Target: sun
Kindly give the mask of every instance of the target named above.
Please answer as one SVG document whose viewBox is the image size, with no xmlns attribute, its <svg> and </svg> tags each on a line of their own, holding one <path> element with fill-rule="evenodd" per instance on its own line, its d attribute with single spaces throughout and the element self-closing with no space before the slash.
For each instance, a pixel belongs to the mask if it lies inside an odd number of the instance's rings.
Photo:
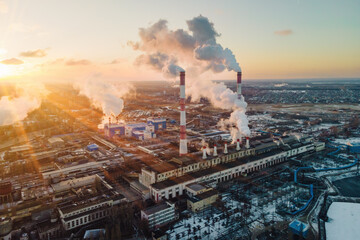
<svg viewBox="0 0 360 240">
<path fill-rule="evenodd" d="M 12 70 L 9 66 L 1 64 L 0 65 L 0 78 L 2 78 L 7 77 L 12 75 Z"/>
<path fill-rule="evenodd" d="M 0 64 L 0 79 L 4 79 L 3 78 L 15 76 L 22 75 L 23 71 L 24 70 L 22 66 L 18 66 L 10 65 Z"/>
</svg>

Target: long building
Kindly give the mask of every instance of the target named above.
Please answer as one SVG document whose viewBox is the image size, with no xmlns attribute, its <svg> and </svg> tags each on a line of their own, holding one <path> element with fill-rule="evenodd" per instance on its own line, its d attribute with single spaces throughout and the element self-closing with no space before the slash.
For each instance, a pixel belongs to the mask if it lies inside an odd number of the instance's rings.
<svg viewBox="0 0 360 240">
<path fill-rule="evenodd" d="M 260 141 L 254 141 L 248 149 L 244 145 L 237 151 L 234 145 L 227 148 L 227 153 L 222 152 L 216 156 L 206 154 L 206 158 L 201 157 L 201 153 L 171 159 L 170 161 L 151 166 L 144 167 L 138 181 L 150 189 L 150 195 L 156 202 L 178 196 L 183 195 L 187 184 L 198 182 L 206 182 L 214 185 L 219 182 L 226 181 L 248 173 L 266 168 L 285 161 L 289 158 L 297 155 L 316 151 L 318 144 L 313 142 L 311 137 L 304 136 L 300 138 L 293 136 L 281 137 L 281 141 L 274 141 L 269 139 Z M 222 150 L 218 148 L 218 153 Z"/>
</svg>

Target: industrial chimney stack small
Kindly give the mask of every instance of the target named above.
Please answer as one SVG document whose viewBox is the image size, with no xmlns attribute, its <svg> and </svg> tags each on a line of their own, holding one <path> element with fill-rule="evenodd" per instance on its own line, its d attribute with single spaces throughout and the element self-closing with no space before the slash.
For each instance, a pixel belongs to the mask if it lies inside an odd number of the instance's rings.
<svg viewBox="0 0 360 240">
<path fill-rule="evenodd" d="M 242 72 L 237 72 L 237 98 L 240 99 L 241 99 L 242 93 L 241 85 L 242 79 Z"/>
<path fill-rule="evenodd" d="M 215 144 L 214 147 L 213 156 L 217 156 L 217 146 Z"/>
<path fill-rule="evenodd" d="M 246 143 L 245 148 L 249 149 L 250 148 L 249 137 L 246 137 Z"/>
<path fill-rule="evenodd" d="M 203 149 L 203 157 L 201 158 L 206 159 L 207 157 L 206 150 L 206 146 L 204 146 Z"/>
<path fill-rule="evenodd" d="M 227 143 L 225 143 L 224 150 L 224 154 L 227 154 L 228 152 Z"/>
<path fill-rule="evenodd" d="M 236 151 L 237 150 L 238 152 L 241 148 L 240 147 L 240 139 L 237 139 Z"/>
</svg>

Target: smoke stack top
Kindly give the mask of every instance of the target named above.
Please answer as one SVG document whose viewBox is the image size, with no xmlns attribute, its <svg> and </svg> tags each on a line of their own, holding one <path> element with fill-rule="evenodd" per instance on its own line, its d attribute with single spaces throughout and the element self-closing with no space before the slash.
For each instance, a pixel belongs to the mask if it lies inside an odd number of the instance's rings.
<svg viewBox="0 0 360 240">
<path fill-rule="evenodd" d="M 241 84 L 242 78 L 242 72 L 240 71 L 241 72 L 237 72 L 237 83 L 240 84 Z"/>
<path fill-rule="evenodd" d="M 180 73 L 180 85 L 184 86 L 185 84 L 185 73 L 186 72 L 182 71 Z"/>
</svg>

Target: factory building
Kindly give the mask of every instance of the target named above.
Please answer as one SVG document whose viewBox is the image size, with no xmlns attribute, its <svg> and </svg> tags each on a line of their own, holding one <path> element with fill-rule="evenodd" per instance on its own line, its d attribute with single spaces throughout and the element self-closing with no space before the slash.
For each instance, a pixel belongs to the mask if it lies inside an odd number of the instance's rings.
<svg viewBox="0 0 360 240">
<path fill-rule="evenodd" d="M 270 152 L 277 149 L 284 149 L 289 148 L 288 143 L 296 144 L 299 143 L 295 136 L 287 136 L 282 139 L 285 145 L 280 146 L 276 143 L 271 138 L 253 142 L 251 148 L 246 148 L 246 146 L 234 145 L 228 148 L 227 145 L 223 148 L 218 147 L 217 151 L 222 151 L 222 153 L 209 155 L 199 153 L 173 158 L 169 161 L 149 166 L 142 168 L 142 172 L 139 178 L 140 183 L 148 187 L 152 184 L 158 182 L 163 181 L 172 177 L 180 177 L 188 173 L 197 171 L 221 164 L 233 161 L 238 158 L 243 158 L 258 155 L 264 153 Z M 311 138 L 304 138 L 304 141 L 311 141 Z M 295 153 L 295 150 L 289 154 L 289 156 Z"/>
<path fill-rule="evenodd" d="M 104 125 L 104 131 L 105 135 L 109 137 L 118 136 L 122 136 L 133 137 L 139 140 L 145 140 L 153 138 L 156 138 L 156 132 L 162 130 L 166 129 L 166 118 L 156 118 L 152 117 L 147 119 L 147 123 L 131 123 L 127 124 L 119 123 L 112 123 L 110 122 Z"/>
<path fill-rule="evenodd" d="M 88 151 L 92 152 L 93 151 L 97 151 L 99 148 L 100 147 L 96 144 L 91 144 L 86 147 Z"/>
<path fill-rule="evenodd" d="M 168 202 L 163 202 L 161 203 L 141 211 L 141 218 L 142 220 L 146 220 L 148 223 L 149 228 L 152 229 L 160 227 L 165 225 L 177 219 L 178 217 L 175 210 L 175 204 L 172 204 Z"/>
<path fill-rule="evenodd" d="M 119 123 L 109 123 L 104 125 L 104 131 L 105 135 L 109 137 L 113 137 L 115 135 L 121 136 L 125 135 L 125 124 Z"/>
<path fill-rule="evenodd" d="M 58 204 L 58 210 L 62 225 L 65 230 L 72 230 L 82 226 L 87 225 L 107 217 L 110 216 L 112 207 L 127 202 L 125 197 L 117 192 L 107 183 L 97 175 L 95 175 L 54 184 L 52 186 L 57 195 L 63 201 Z"/>
<path fill-rule="evenodd" d="M 152 117 L 147 119 L 147 123 L 148 125 L 150 124 L 154 125 L 155 131 L 162 130 L 162 129 L 166 129 L 167 125 L 166 127 L 166 119 L 164 118 L 156 117 L 158 118 Z"/>
<path fill-rule="evenodd" d="M 226 181 L 248 173 L 266 168 L 285 161 L 289 158 L 298 155 L 315 151 L 315 145 L 312 140 L 312 138 L 304 137 L 299 140 L 296 137 L 293 136 L 283 139 L 284 145 L 278 145 L 274 142 L 261 144 L 255 146 L 248 149 L 243 147 L 237 150 L 233 147 L 226 148 L 228 153 L 206 156 L 206 159 L 195 156 L 192 158 L 187 156 L 176 159 L 172 159 L 171 161 L 143 168 L 139 180 L 143 185 L 149 187 L 151 196 L 155 201 L 183 195 L 188 184 L 205 182 L 212 186 L 219 182 Z"/>
<path fill-rule="evenodd" d="M 12 186 L 11 182 L 0 182 L 0 204 L 9 203 L 13 202 L 12 191 Z"/>
<path fill-rule="evenodd" d="M 206 208 L 215 202 L 218 197 L 218 191 L 205 185 L 197 183 L 195 183 L 187 185 L 185 190 L 186 192 L 188 197 L 187 202 L 187 207 L 190 211 L 197 212 L 202 210 Z"/>
<path fill-rule="evenodd" d="M 59 148 L 64 147 L 65 144 L 63 139 L 59 137 L 51 137 L 53 138 L 49 138 L 48 141 L 48 142 L 52 149 L 53 148 Z"/>
</svg>

